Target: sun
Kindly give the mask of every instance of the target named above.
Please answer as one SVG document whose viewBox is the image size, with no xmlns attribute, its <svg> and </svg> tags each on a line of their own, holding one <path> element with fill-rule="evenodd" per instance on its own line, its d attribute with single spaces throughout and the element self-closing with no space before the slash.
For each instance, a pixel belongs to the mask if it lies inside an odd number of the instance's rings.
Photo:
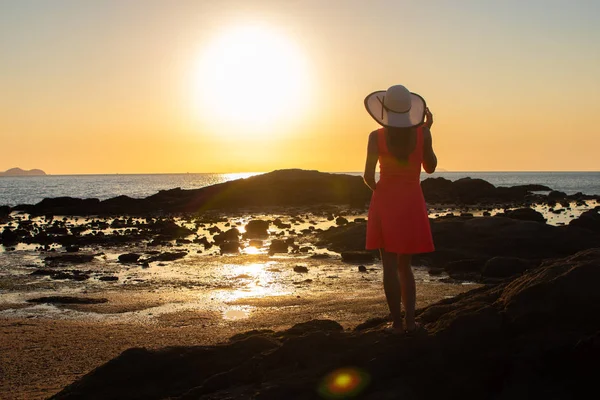
<svg viewBox="0 0 600 400">
<path fill-rule="evenodd" d="M 225 31 L 212 41 L 203 51 L 197 67 L 194 87 L 195 109 L 202 120 L 214 126 L 234 128 L 244 133 L 262 130 L 269 126 L 289 122 L 301 117 L 308 103 L 309 83 L 306 59 L 297 46 L 285 34 L 263 26 L 239 26 Z"/>
</svg>

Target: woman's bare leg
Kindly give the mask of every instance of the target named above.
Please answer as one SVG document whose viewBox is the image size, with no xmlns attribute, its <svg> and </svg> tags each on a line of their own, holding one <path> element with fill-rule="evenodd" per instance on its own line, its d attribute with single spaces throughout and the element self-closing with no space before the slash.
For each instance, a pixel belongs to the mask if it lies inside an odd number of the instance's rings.
<svg viewBox="0 0 600 400">
<path fill-rule="evenodd" d="M 405 326 L 406 330 L 410 331 L 415 329 L 415 318 L 416 296 L 416 288 L 415 281 L 411 266 L 411 255 L 407 254 L 398 254 L 397 262 L 402 296 L 402 303 L 404 304 L 405 318 Z"/>
<path fill-rule="evenodd" d="M 383 266 L 383 280 L 384 290 L 389 309 L 392 315 L 394 328 L 402 329 L 401 298 L 401 287 L 399 278 L 398 259 L 399 254 L 387 252 L 381 248 L 381 255 Z"/>
</svg>

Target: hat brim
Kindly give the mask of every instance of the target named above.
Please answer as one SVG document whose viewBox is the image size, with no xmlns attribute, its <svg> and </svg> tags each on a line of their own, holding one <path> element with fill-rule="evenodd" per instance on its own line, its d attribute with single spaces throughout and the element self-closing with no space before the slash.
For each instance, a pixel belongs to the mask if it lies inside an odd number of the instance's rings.
<svg viewBox="0 0 600 400">
<path fill-rule="evenodd" d="M 375 91 L 368 95 L 364 101 L 365 107 L 373 119 L 381 125 L 385 127 L 406 128 L 414 127 L 424 123 L 426 106 L 425 100 L 419 94 L 411 93 L 411 107 L 409 111 L 404 113 L 398 113 L 388 110 L 383 107 L 383 101 L 386 91 Z"/>
</svg>

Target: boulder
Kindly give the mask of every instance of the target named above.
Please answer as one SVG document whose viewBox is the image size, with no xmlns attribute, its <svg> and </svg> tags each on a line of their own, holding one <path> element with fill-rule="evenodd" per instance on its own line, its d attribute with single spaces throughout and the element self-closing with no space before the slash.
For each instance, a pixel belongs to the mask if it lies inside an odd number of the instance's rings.
<svg viewBox="0 0 600 400">
<path fill-rule="evenodd" d="M 600 234 L 600 211 L 597 207 L 596 209 L 588 210 L 584 212 L 576 219 L 570 221 L 569 225 L 575 227 L 586 229 L 593 231 Z"/>
<path fill-rule="evenodd" d="M 296 265 L 298 266 L 294 266 L 293 271 L 299 273 L 306 273 L 308 272 L 308 268 L 306 266 Z"/>
<path fill-rule="evenodd" d="M 10 227 L 5 227 L 2 232 L 0 236 L 1 241 L 4 245 L 8 245 L 15 244 L 18 242 L 18 235 L 14 230 L 9 228 Z"/>
<path fill-rule="evenodd" d="M 244 237 L 251 239 L 263 239 L 268 237 L 268 229 L 270 225 L 268 221 L 260 220 L 251 220 L 246 224 L 245 228 L 245 232 Z"/>
<path fill-rule="evenodd" d="M 566 193 L 565 193 L 561 191 L 552 190 L 547 196 L 547 199 L 556 201 L 564 199 L 566 197 L 567 197 Z"/>
<path fill-rule="evenodd" d="M 348 220 L 344 217 L 340 216 L 341 217 L 337 217 L 335 221 L 337 226 L 344 225 L 348 224 Z"/>
<path fill-rule="evenodd" d="M 269 249 L 269 253 L 271 254 L 280 253 L 287 253 L 288 251 L 288 242 L 283 240 L 277 239 L 273 239 L 271 242 Z"/>
<path fill-rule="evenodd" d="M 238 229 L 236 228 L 230 228 L 230 229 L 224 232 L 218 234 L 213 237 L 214 242 L 218 245 L 223 242 L 228 241 L 239 241 L 240 233 Z"/>
<path fill-rule="evenodd" d="M 134 263 L 138 261 L 141 256 L 140 254 L 132 253 L 126 253 L 118 256 L 118 258 L 119 262 L 124 263 Z"/>
<path fill-rule="evenodd" d="M 219 246 L 221 254 L 234 253 L 238 253 L 241 246 L 239 241 L 235 240 L 230 240 L 232 241 L 224 241 L 219 244 Z"/>
<path fill-rule="evenodd" d="M 494 257 L 488 260 L 483 267 L 482 272 L 482 276 L 492 278 L 505 278 L 521 274 L 528 269 L 532 267 L 532 262 L 521 258 L 511 257 L 499 257 Z"/>
<path fill-rule="evenodd" d="M 528 221 L 533 221 L 542 223 L 546 223 L 546 220 L 541 213 L 533 209 L 529 208 L 518 208 L 520 209 L 508 210 L 501 214 L 497 215 L 502 216 L 509 218 Z"/>
<path fill-rule="evenodd" d="M 190 235 L 194 233 L 191 229 L 184 227 L 180 226 L 172 220 L 161 220 L 163 221 L 158 221 L 150 225 L 148 229 L 158 235 L 171 239 L 183 238 Z"/>
</svg>

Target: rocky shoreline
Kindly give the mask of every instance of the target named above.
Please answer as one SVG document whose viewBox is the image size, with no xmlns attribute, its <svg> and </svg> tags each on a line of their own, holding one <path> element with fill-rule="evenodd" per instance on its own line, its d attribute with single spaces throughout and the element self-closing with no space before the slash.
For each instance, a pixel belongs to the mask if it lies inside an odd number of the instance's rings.
<svg viewBox="0 0 600 400">
<path fill-rule="evenodd" d="M 131 349 L 65 388 L 56 398 L 177 398 L 230 399 L 328 398 L 319 388 L 330 372 L 342 367 L 364 380 L 360 399 L 451 397 L 484 398 L 528 398 L 556 394 L 555 398 L 570 398 L 589 384 L 587 366 L 599 352 L 598 293 L 592 284 L 600 270 L 600 219 L 598 197 L 579 193 L 570 196 L 543 186 L 496 187 L 482 180 L 466 178 L 454 182 L 439 178 L 422 181 L 423 192 L 432 212 L 430 220 L 436 252 L 415 256 L 413 264 L 426 267 L 429 275 L 448 282 L 478 282 L 483 287 L 419 310 L 419 318 L 429 333 L 412 337 L 389 336 L 382 328 L 386 318 L 370 319 L 349 332 L 332 320 L 313 320 L 284 331 L 245 332 L 218 346 L 175 347 L 156 350 Z M 284 170 L 195 190 L 172 189 L 140 200 L 122 196 L 108 200 L 63 198 L 45 199 L 36 205 L 0 206 L 0 243 L 7 257 L 23 248 L 40 259 L 16 279 L 18 288 L 31 288 L 31 278 L 78 284 L 88 282 L 121 283 L 120 269 L 131 271 L 178 263 L 194 264 L 203 255 L 215 261 L 227 254 L 244 258 L 256 253 L 266 260 L 279 255 L 297 255 L 315 261 L 350 263 L 363 276 L 379 255 L 363 250 L 366 231 L 365 211 L 371 194 L 359 177 L 298 170 Z M 70 295 L 31 297 L 29 303 L 79 306 L 111 304 L 108 298 Z M 290 273 L 307 276 L 306 264 L 294 266 Z M 311 286 L 312 278 L 293 283 Z M 551 224 L 548 220 L 556 216 L 565 219 Z M 114 262 L 107 258 L 106 252 L 116 253 Z"/>
<path fill-rule="evenodd" d="M 216 346 L 171 347 L 153 351 L 140 348 L 131 349 L 70 385 L 52 399 L 122 399 L 282 399 L 350 398 L 339 394 L 351 388 L 347 384 L 339 383 L 331 375 L 353 376 L 359 382 L 352 389 L 359 390 L 358 398 L 371 399 L 487 398 L 504 399 L 548 398 L 561 399 L 580 398 L 595 391 L 597 358 L 600 354 L 600 293 L 595 285 L 600 275 L 600 248 L 580 252 L 569 257 L 545 261 L 541 266 L 505 283 L 486 286 L 420 310 L 417 317 L 428 331 L 411 337 L 389 334 L 382 330 L 382 320 L 370 320 L 348 332 L 333 320 L 315 320 L 299 324 L 285 331 L 252 331 L 233 336 L 228 343 Z"/>
<path fill-rule="evenodd" d="M 47 198 L 34 205 L 24 204 L 12 207 L 0 206 L 0 219 L 15 211 L 27 213 L 34 216 L 57 215 L 87 216 L 94 215 L 100 216 L 115 215 L 147 216 L 174 213 L 202 213 L 210 210 L 237 211 L 244 209 L 255 211 L 270 211 L 275 207 L 320 207 L 324 205 L 344 205 L 361 210 L 368 204 L 371 194 L 361 178 L 356 176 L 293 169 L 281 170 L 192 190 L 173 189 L 160 191 L 156 194 L 142 199 L 120 196 L 105 200 L 64 197 L 56 198 Z M 551 205 L 562 204 L 567 208 L 571 202 L 581 202 L 587 200 L 598 200 L 598 196 L 579 193 L 568 195 L 545 186 L 536 184 L 508 187 L 497 187 L 481 179 L 464 178 L 453 181 L 443 178 L 427 178 L 421 184 L 426 201 L 430 204 L 443 204 L 461 207 L 472 207 L 487 208 L 500 206 L 513 208 L 538 203 L 545 203 Z"/>
</svg>

